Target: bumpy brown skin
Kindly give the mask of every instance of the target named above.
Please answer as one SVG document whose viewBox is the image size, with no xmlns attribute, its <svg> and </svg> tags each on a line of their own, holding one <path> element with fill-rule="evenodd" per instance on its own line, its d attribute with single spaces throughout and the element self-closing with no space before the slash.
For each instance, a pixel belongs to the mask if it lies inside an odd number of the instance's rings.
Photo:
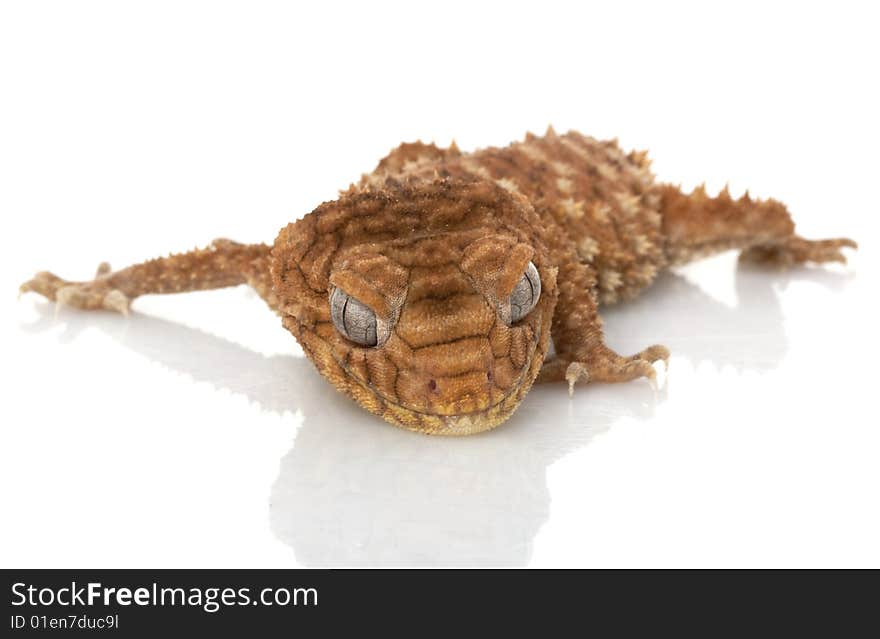
<svg viewBox="0 0 880 639">
<path fill-rule="evenodd" d="M 778 265 L 845 260 L 839 249 L 856 245 L 849 239 L 810 241 L 796 236 L 789 214 L 780 202 L 730 198 L 726 191 L 711 199 L 702 188 L 690 194 L 655 182 L 645 153 L 623 153 L 614 141 L 603 142 L 572 132 L 559 136 L 550 129 L 544 137 L 529 136 L 522 142 L 467 154 L 420 143 L 400 145 L 356 185 L 280 231 L 273 247 L 217 240 L 207 249 L 157 259 L 113 273 L 103 264 L 93 281 L 72 283 L 42 272 L 21 287 L 77 308 L 127 311 L 131 300 L 139 295 L 199 290 L 248 283 L 281 317 L 321 373 L 337 388 L 374 413 L 403 428 L 434 434 L 461 435 L 490 429 L 510 417 L 534 381 L 622 381 L 655 375 L 652 362 L 669 358 L 667 349 L 657 344 L 626 358 L 605 346 L 597 306 L 631 298 L 651 283 L 662 268 L 719 251 L 740 248 L 744 258 Z M 329 297 L 335 286 L 368 306 L 388 331 L 388 340 L 373 347 L 359 346 L 339 333 L 331 321 Z M 535 308 L 518 322 L 507 324 L 503 306 L 531 261 L 539 272 L 543 291 Z M 552 334 L 557 357 L 545 362 Z"/>
</svg>

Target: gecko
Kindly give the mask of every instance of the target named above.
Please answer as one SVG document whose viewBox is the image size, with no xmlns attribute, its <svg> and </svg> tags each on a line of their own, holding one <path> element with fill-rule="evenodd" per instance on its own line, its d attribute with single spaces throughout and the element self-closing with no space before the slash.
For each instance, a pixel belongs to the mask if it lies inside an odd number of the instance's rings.
<svg viewBox="0 0 880 639">
<path fill-rule="evenodd" d="M 204 248 L 151 260 L 115 271 L 103 262 L 92 281 L 69 281 L 44 271 L 20 286 L 65 306 L 128 313 L 133 299 L 143 295 L 187 292 L 248 284 L 277 313 L 322 376 L 365 409 L 397 426 L 427 434 L 464 435 L 490 430 L 510 418 L 534 383 L 567 382 L 571 394 L 578 383 L 619 382 L 656 377 L 655 363 L 668 364 L 669 349 L 656 343 L 632 355 L 620 355 L 605 343 L 599 307 L 631 299 L 651 284 L 663 269 L 726 250 L 740 249 L 740 259 L 780 267 L 805 263 L 846 262 L 842 249 L 858 246 L 848 238 L 809 240 L 797 235 L 788 209 L 776 199 L 733 198 L 726 189 L 711 197 L 702 186 L 689 192 L 654 178 L 646 151 L 624 152 L 616 140 L 603 141 L 572 131 L 559 135 L 550 127 L 544 136 L 529 134 L 521 142 L 464 153 L 453 143 L 447 148 L 420 142 L 401 144 L 346 190 L 280 230 L 273 244 L 244 244 L 221 238 Z"/>
</svg>

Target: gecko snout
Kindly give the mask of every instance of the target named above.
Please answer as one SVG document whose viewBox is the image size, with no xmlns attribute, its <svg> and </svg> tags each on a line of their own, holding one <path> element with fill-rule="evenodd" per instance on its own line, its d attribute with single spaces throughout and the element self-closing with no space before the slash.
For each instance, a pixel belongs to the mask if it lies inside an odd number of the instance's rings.
<svg viewBox="0 0 880 639">
<path fill-rule="evenodd" d="M 449 415 L 481 411 L 491 406 L 498 396 L 498 389 L 491 384 L 493 376 L 487 375 L 487 368 L 492 366 L 491 345 L 488 336 L 470 336 L 443 342 L 436 342 L 407 352 L 407 365 L 397 371 L 395 387 L 396 398 L 405 408 L 421 412 L 428 412 L 440 415 Z M 392 338 L 387 345 L 392 352 L 403 343 L 399 338 Z"/>
</svg>

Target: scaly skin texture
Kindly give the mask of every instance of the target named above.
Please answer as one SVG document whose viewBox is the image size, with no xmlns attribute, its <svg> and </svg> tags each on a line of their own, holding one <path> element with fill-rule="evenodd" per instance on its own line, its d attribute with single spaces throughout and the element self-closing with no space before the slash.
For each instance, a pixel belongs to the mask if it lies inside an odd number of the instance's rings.
<svg viewBox="0 0 880 639">
<path fill-rule="evenodd" d="M 782 266 L 808 262 L 845 261 L 840 248 L 857 246 L 849 239 L 811 241 L 798 237 L 786 208 L 775 200 L 731 199 L 726 190 L 713 199 L 701 188 L 689 194 L 654 180 L 645 152 L 624 153 L 614 141 L 600 141 L 572 132 L 559 136 L 550 129 L 544 137 L 528 135 L 523 142 L 469 153 L 418 143 L 401 145 L 341 196 L 282 229 L 272 247 L 217 240 L 206 249 L 157 259 L 114 272 L 104 263 L 92 281 L 71 283 L 47 272 L 40 273 L 20 288 L 81 309 L 108 309 L 127 313 L 132 299 L 142 294 L 192 291 L 249 283 L 279 316 L 323 376 L 369 411 L 400 427 L 432 434 L 461 435 L 492 429 L 511 415 L 535 381 L 567 381 L 571 390 L 577 381 L 617 382 L 655 376 L 653 362 L 668 359 L 668 349 L 655 344 L 632 356 L 620 356 L 604 344 L 599 306 L 629 299 L 651 283 L 661 269 L 722 250 L 743 249 L 742 258 Z M 336 287 L 370 309 L 382 338 L 377 345 L 363 346 L 343 335 L 331 319 L 330 296 Z M 540 276 L 541 292 L 534 308 L 519 320 L 510 321 L 510 296 L 532 262 Z M 545 362 L 552 335 L 557 357 Z"/>
</svg>

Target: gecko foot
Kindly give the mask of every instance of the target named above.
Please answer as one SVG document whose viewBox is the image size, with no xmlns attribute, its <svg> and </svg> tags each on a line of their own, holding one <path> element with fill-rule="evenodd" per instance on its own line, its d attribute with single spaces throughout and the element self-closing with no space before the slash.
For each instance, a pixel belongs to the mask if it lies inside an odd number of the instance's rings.
<svg viewBox="0 0 880 639">
<path fill-rule="evenodd" d="M 740 256 L 741 261 L 786 267 L 809 262 L 816 263 L 835 262 L 846 263 L 846 258 L 841 249 L 845 247 L 854 249 L 858 246 L 856 242 L 847 238 L 841 238 L 821 240 L 808 240 L 795 235 L 778 244 L 753 246 L 743 251 Z"/>
<path fill-rule="evenodd" d="M 591 354 L 590 362 L 572 361 L 560 358 L 547 362 L 540 372 L 537 382 L 560 381 L 565 380 L 569 386 L 569 394 L 573 395 L 575 385 L 579 382 L 605 382 L 612 383 L 628 381 L 645 376 L 656 388 L 656 372 L 652 364 L 657 361 L 663 361 L 664 367 L 668 369 L 669 349 L 661 345 L 653 345 L 634 355 L 627 357 L 621 356 L 603 345 L 596 354 Z"/>
<path fill-rule="evenodd" d="M 97 269 L 96 279 L 88 282 L 69 282 L 49 272 L 41 272 L 37 274 L 30 280 L 22 284 L 19 289 L 20 293 L 35 292 L 57 303 L 58 307 L 69 306 L 85 310 L 94 310 L 103 309 L 113 311 L 128 315 L 131 301 L 122 291 L 111 287 L 104 277 L 110 273 L 110 266 L 103 262 Z"/>
</svg>

